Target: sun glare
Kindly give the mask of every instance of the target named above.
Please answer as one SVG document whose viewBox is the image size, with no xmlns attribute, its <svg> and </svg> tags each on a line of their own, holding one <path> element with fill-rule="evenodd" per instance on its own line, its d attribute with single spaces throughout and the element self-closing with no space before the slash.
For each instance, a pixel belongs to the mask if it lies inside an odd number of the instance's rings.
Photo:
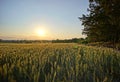
<svg viewBox="0 0 120 82">
<path fill-rule="evenodd" d="M 36 32 L 38 36 L 45 36 L 45 30 L 41 29 L 38 29 Z"/>
</svg>

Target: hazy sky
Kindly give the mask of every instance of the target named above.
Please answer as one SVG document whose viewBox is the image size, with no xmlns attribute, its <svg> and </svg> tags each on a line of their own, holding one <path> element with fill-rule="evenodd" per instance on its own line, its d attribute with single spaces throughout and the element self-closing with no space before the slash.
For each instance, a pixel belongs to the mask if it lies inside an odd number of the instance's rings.
<svg viewBox="0 0 120 82">
<path fill-rule="evenodd" d="M 81 34 L 83 27 L 82 25 L 81 27 L 81 23 L 78 18 L 80 16 L 82 16 L 82 14 L 86 14 L 87 12 L 88 4 L 88 0 L 0 0 L 0 38 L 3 39 L 61 39 L 75 38 L 85 37 Z M 43 32 L 44 30 L 44 34 L 45 35 L 41 36 L 36 32 L 41 30 L 38 29 L 42 29 Z"/>
</svg>

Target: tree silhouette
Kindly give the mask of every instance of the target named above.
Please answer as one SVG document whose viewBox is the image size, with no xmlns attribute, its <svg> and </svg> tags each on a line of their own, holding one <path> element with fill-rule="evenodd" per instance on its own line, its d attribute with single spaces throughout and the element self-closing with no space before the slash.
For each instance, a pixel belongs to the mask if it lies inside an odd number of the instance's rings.
<svg viewBox="0 0 120 82">
<path fill-rule="evenodd" d="M 90 13 L 86 15 L 84 15 L 81 17 L 78 18 L 82 21 L 82 25 L 84 25 L 83 35 L 84 34 L 86 34 L 89 40 L 93 42 L 100 41 L 109 42 L 107 41 L 112 42 L 114 42 L 115 43 L 120 41 L 120 0 L 89 0 L 89 8 L 88 10 Z"/>
</svg>

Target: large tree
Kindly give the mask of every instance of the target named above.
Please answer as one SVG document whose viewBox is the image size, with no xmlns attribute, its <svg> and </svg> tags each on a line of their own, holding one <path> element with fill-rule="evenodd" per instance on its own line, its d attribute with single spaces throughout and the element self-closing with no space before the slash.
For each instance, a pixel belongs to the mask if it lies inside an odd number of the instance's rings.
<svg viewBox="0 0 120 82">
<path fill-rule="evenodd" d="M 84 25 L 83 35 L 84 34 L 86 34 L 89 40 L 92 41 L 105 41 L 116 42 L 120 41 L 120 0 L 89 0 L 89 10 L 88 8 L 89 14 L 85 15 L 84 15 L 81 17 L 80 18 L 81 22 L 82 20 L 82 25 Z"/>
</svg>

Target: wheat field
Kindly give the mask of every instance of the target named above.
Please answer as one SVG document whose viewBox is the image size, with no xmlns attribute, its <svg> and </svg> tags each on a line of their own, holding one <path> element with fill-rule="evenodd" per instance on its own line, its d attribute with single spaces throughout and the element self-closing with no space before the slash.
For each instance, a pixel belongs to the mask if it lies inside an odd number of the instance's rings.
<svg viewBox="0 0 120 82">
<path fill-rule="evenodd" d="M 0 46 L 0 82 L 120 82 L 120 52 L 112 49 L 99 47 L 93 47 L 81 45 L 70 43 L 33 43 L 29 44 L 21 43 L 17 44 L 9 43 L 1 43 Z"/>
</svg>

